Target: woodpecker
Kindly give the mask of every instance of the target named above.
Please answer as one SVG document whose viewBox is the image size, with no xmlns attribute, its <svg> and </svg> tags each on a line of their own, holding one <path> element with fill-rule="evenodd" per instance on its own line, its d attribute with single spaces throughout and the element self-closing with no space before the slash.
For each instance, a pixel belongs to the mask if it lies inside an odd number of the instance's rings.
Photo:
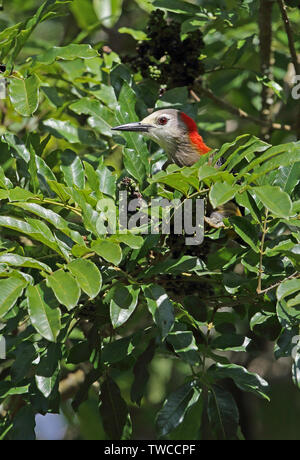
<svg viewBox="0 0 300 460">
<path fill-rule="evenodd" d="M 212 149 L 206 145 L 198 131 L 195 121 L 183 112 L 175 109 L 163 109 L 152 113 L 139 122 L 135 122 L 113 127 L 112 130 L 121 131 L 130 131 L 140 133 L 154 141 L 165 150 L 169 160 L 180 166 L 190 166 L 197 162 L 201 156 L 207 155 L 207 163 L 211 164 L 212 156 L 208 154 Z M 229 217 L 232 215 L 241 215 L 239 209 L 234 203 L 230 202 L 214 210 L 210 216 L 205 218 L 206 222 L 211 226 L 218 228 L 224 226 L 223 221 L 224 217 Z"/>
<path fill-rule="evenodd" d="M 198 132 L 197 126 L 194 120 L 184 113 L 175 109 L 164 109 L 152 113 L 139 122 L 130 123 L 114 127 L 113 130 L 124 131 L 131 131 L 141 133 L 145 136 L 154 141 L 163 148 L 170 160 L 180 166 L 191 166 L 199 160 L 200 156 L 208 154 L 212 149 L 207 146 Z"/>
</svg>

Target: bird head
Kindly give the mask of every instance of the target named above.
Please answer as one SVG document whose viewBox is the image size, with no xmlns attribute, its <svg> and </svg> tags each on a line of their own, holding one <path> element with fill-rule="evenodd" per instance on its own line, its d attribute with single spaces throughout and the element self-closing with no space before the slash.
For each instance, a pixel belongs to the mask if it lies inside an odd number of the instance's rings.
<svg viewBox="0 0 300 460">
<path fill-rule="evenodd" d="M 123 131 L 128 131 L 140 133 L 154 141 L 164 149 L 170 160 L 181 166 L 189 166 L 198 161 L 200 155 L 208 153 L 211 149 L 205 145 L 201 136 L 199 135 L 196 123 L 185 113 L 175 109 L 163 109 L 152 113 L 139 122 L 135 122 L 113 127 L 112 130 Z"/>
</svg>

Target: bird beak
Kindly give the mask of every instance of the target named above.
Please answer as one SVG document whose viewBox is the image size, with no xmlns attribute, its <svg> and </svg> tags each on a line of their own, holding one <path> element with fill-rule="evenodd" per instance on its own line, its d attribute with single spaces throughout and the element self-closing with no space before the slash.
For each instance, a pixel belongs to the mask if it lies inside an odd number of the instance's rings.
<svg viewBox="0 0 300 460">
<path fill-rule="evenodd" d="M 148 124 L 144 124 L 141 122 L 132 122 L 134 123 L 130 123 L 121 125 L 111 128 L 112 130 L 121 131 L 143 132 L 148 132 L 149 128 L 150 128 L 153 126 Z"/>
</svg>

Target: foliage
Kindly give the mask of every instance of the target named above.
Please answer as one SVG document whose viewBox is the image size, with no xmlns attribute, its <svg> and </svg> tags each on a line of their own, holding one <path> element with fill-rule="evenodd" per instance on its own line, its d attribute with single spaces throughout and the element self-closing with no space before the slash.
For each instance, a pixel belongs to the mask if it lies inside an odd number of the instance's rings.
<svg viewBox="0 0 300 460">
<path fill-rule="evenodd" d="M 218 169 L 207 165 L 206 156 L 192 167 L 165 166 L 165 153 L 133 132 L 115 136 L 111 126 L 138 120 L 147 115 L 147 108 L 173 106 L 193 115 L 201 128 L 208 130 L 208 139 L 225 126 L 226 115 L 222 109 L 210 110 L 209 102 L 203 115 L 204 102 L 193 99 L 187 87 L 171 87 L 160 97 L 160 84 L 131 71 L 119 55 L 98 41 L 91 45 L 93 33 L 103 20 L 98 2 L 47 0 L 26 21 L 24 8 L 32 9 L 34 2 L 25 1 L 22 21 L 14 24 L 7 18 L 2 20 L 0 60 L 8 86 L 8 97 L 2 102 L 0 189 L 0 332 L 6 346 L 6 358 L 0 361 L 1 432 L 4 439 L 34 439 L 35 414 L 77 412 L 80 420 L 96 417 L 98 430 L 93 436 L 108 439 L 130 439 L 136 430 L 134 405 L 141 406 L 148 397 L 149 380 L 154 373 L 152 363 L 157 355 L 182 367 L 181 377 L 156 408 L 156 434 L 163 439 L 198 439 L 202 437 L 238 439 L 242 437 L 234 388 L 268 400 L 268 382 L 238 361 L 239 352 L 248 356 L 260 353 L 260 340 L 275 341 L 274 358 L 291 357 L 293 382 L 299 387 L 300 281 L 299 276 L 300 144 L 295 135 L 278 130 L 268 142 L 261 140 L 251 122 L 247 125 L 250 135 L 240 128 L 237 136 L 216 133 L 214 162 L 223 157 L 225 163 Z M 223 93 L 229 88 L 243 108 L 254 114 L 259 107 L 259 95 L 263 82 L 251 77 L 256 70 L 257 52 L 252 49 L 256 24 L 257 2 L 230 2 L 230 7 L 222 8 L 213 0 L 204 7 L 178 0 L 154 0 L 153 5 L 178 21 L 183 36 L 201 28 L 205 43 L 207 82 L 213 90 L 223 77 Z M 118 215 L 121 194 L 125 191 L 138 200 L 138 210 L 155 198 L 178 199 L 183 207 L 187 199 L 203 198 L 214 208 L 235 199 L 243 214 L 225 219 L 225 229 L 206 226 L 204 244 L 197 246 L 186 246 L 185 235 L 165 235 L 136 232 L 106 231 L 112 213 Z M 81 28 L 77 36 L 49 47 L 34 31 L 49 21 L 62 21 L 61 16 L 72 14 Z M 285 39 L 282 28 L 275 37 L 277 44 L 275 74 L 282 76 L 287 63 Z M 103 27 L 111 27 L 123 7 L 120 2 L 105 2 L 114 5 L 113 15 Z M 88 411 L 89 402 L 96 397 L 100 408 L 96 415 Z M 234 79 L 225 70 L 238 65 L 245 66 L 244 72 L 235 69 Z M 283 105 L 281 123 L 288 123 L 290 114 Z M 225 69 L 220 78 L 208 70 L 216 67 Z M 145 40 L 146 34 L 132 34 Z M 76 380 L 69 384 L 70 374 Z M 163 219 L 158 213 L 158 226 Z M 65 403 L 71 399 L 72 408 Z"/>
</svg>

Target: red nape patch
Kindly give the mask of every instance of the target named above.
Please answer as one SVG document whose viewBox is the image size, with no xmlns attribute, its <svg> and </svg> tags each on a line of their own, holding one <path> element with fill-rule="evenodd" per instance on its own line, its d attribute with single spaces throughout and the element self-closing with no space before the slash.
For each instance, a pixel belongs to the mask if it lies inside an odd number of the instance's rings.
<svg viewBox="0 0 300 460">
<path fill-rule="evenodd" d="M 187 127 L 189 132 L 189 138 L 193 146 L 195 146 L 199 152 L 200 155 L 205 154 L 211 150 L 208 146 L 204 143 L 202 138 L 198 132 L 198 129 L 196 124 L 195 121 L 183 112 L 180 112 L 180 117 Z"/>
</svg>

